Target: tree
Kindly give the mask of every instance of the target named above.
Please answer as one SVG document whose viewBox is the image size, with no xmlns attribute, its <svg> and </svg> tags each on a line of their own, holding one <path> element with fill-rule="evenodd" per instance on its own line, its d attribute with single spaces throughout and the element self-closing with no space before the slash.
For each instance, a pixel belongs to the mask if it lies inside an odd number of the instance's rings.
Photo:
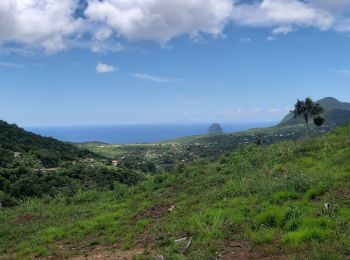
<svg viewBox="0 0 350 260">
<path fill-rule="evenodd" d="M 310 133 L 309 132 L 309 123 L 312 118 L 315 125 L 320 126 L 324 124 L 325 120 L 321 115 L 322 114 L 324 110 L 321 106 L 320 104 L 316 103 L 310 98 L 306 98 L 305 100 L 300 100 L 298 99 L 296 105 L 295 103 L 295 108 L 292 112 L 294 115 L 294 117 L 303 117 L 305 124 L 306 134 Z"/>
<path fill-rule="evenodd" d="M 325 120 L 325 118 L 320 115 L 316 116 L 313 120 L 313 121 L 315 125 L 320 127 L 321 126 L 324 124 Z"/>
<path fill-rule="evenodd" d="M 258 146 L 262 146 L 264 143 L 264 141 L 261 135 L 257 135 L 256 137 L 255 144 Z"/>
</svg>

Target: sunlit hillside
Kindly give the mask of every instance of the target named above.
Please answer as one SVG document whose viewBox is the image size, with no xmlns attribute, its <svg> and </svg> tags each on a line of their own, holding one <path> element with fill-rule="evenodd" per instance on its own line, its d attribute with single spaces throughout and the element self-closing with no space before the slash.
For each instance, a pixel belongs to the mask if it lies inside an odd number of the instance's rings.
<svg viewBox="0 0 350 260">
<path fill-rule="evenodd" d="M 131 188 L 116 181 L 109 191 L 99 192 L 94 189 L 79 192 L 72 196 L 59 196 L 52 199 L 28 199 L 13 208 L 0 213 L 1 225 L 0 247 L 3 258 L 12 258 L 40 256 L 71 257 L 76 255 L 99 256 L 112 259 L 117 256 L 130 258 L 134 256 L 140 259 L 162 255 L 167 259 L 181 259 L 184 255 L 190 259 L 209 259 L 218 257 L 259 259 L 267 257 L 276 258 L 346 259 L 349 255 L 350 237 L 349 217 L 350 181 L 350 127 L 346 126 L 335 130 L 325 136 L 314 138 L 308 138 L 295 142 L 284 142 L 264 147 L 253 144 L 237 150 L 213 163 L 202 161 L 185 166 L 180 164 L 170 174 L 149 176 Z M 175 240 L 187 237 L 179 242 Z"/>
</svg>

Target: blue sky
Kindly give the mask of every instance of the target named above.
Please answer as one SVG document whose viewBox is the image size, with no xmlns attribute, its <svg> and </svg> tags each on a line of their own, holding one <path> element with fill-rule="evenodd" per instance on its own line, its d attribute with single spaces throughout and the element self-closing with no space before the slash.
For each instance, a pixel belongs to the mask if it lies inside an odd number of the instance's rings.
<svg viewBox="0 0 350 260">
<path fill-rule="evenodd" d="M 209 0 L 206 6 L 195 0 L 188 6 L 188 1 L 173 0 L 157 1 L 122 0 L 88 1 L 84 8 L 76 11 L 82 1 L 64 0 L 57 6 L 52 5 L 52 0 L 7 0 L 0 4 L 0 118 L 24 126 L 63 125 L 84 125 L 145 123 L 237 122 L 278 121 L 291 109 L 296 99 L 311 96 L 316 100 L 330 95 L 344 101 L 350 101 L 350 47 L 348 11 L 349 1 L 336 0 L 333 5 L 321 0 L 314 0 L 306 3 L 295 0 L 233 1 L 229 0 Z M 154 13 L 165 25 L 159 25 L 159 20 L 153 21 Z M 11 21 L 17 25 L 12 28 L 6 21 Z M 177 7 L 179 12 L 169 12 Z M 16 7 L 10 5 L 17 1 Z M 57 18 L 62 22 L 55 24 Z"/>
</svg>

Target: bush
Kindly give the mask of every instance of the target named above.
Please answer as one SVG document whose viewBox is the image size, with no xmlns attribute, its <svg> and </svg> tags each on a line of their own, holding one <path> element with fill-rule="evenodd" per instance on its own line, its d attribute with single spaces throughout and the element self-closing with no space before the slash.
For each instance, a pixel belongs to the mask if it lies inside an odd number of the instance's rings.
<svg viewBox="0 0 350 260">
<path fill-rule="evenodd" d="M 7 194 L 2 191 L 0 191 L 0 201 L 3 207 L 12 207 L 17 205 L 17 203 L 16 199 Z"/>
</svg>

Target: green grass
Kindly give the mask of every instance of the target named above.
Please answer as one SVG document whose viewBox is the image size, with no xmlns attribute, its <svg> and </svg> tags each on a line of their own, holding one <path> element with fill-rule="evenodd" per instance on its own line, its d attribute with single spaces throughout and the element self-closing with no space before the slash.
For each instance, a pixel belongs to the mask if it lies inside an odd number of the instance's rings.
<svg viewBox="0 0 350 260">
<path fill-rule="evenodd" d="M 185 166 L 179 165 L 171 174 L 151 176 L 143 182 L 131 188 L 121 185 L 114 185 L 114 190 L 106 192 L 88 191 L 79 191 L 75 196 L 24 200 L 19 206 L 0 211 L 0 254 L 5 258 L 23 258 L 53 256 L 68 257 L 90 252 L 99 247 L 108 250 L 114 247 L 124 250 L 140 248 L 154 256 L 160 254 L 169 259 L 182 259 L 181 250 L 184 244 L 175 244 L 174 239 L 191 236 L 193 240 L 186 257 L 190 259 L 210 259 L 224 253 L 241 250 L 250 258 L 262 258 L 266 255 L 280 257 L 302 259 L 347 259 L 350 253 L 350 125 L 336 130 L 324 137 L 310 138 L 295 142 L 285 142 L 264 147 L 250 145 L 241 148 L 215 162 L 199 161 Z M 329 211 L 323 210 L 326 202 L 332 205 Z M 241 244 L 241 249 L 232 248 L 230 244 Z M 169 214 L 168 209 L 174 205 L 175 209 Z"/>
</svg>

